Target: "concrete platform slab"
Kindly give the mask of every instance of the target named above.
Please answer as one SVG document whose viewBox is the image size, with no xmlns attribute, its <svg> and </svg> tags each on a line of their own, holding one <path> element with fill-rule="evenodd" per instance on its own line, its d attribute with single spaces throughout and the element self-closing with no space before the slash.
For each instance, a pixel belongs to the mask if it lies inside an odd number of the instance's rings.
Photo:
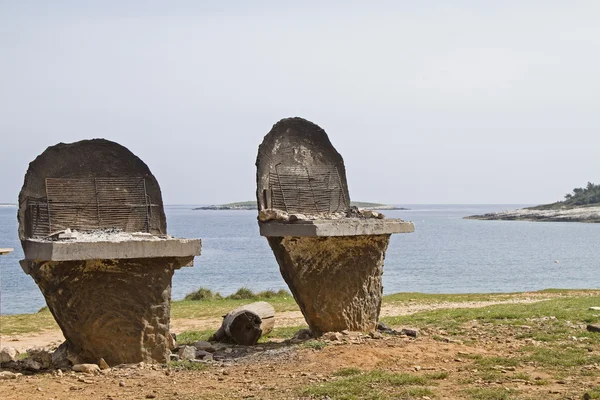
<svg viewBox="0 0 600 400">
<path fill-rule="evenodd" d="M 165 238 L 158 240 L 112 241 L 80 242 L 76 241 L 47 241 L 32 239 L 25 240 L 24 247 L 25 259 L 31 261 L 64 261 L 87 260 L 120 259 L 178 257 L 197 256 L 201 255 L 201 239 L 194 239 Z"/>
<path fill-rule="evenodd" d="M 414 223 L 396 219 L 376 219 L 346 218 L 337 220 L 317 220 L 286 222 L 275 221 L 265 222 L 259 222 L 260 235 L 268 237 L 318 237 L 341 236 L 376 235 L 414 232 Z"/>
</svg>

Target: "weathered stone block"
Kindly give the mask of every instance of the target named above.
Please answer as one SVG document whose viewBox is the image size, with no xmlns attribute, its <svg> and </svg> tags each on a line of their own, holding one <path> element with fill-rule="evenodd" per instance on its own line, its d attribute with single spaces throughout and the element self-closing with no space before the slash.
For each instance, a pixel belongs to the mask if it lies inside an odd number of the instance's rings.
<svg viewBox="0 0 600 400">
<path fill-rule="evenodd" d="M 382 277 L 384 257 L 389 241 L 390 235 L 365 235 L 359 236 L 315 237 L 271 237 L 267 238 L 279 264 L 281 273 L 293 294 L 313 334 L 317 336 L 325 332 L 346 330 L 357 331 L 370 331 L 375 329 L 381 306 L 382 292 Z"/>
<path fill-rule="evenodd" d="M 68 352 L 80 363 L 95 363 L 102 358 L 110 365 L 144 362 L 163 362 L 168 360 L 169 350 L 169 335 L 171 280 L 174 270 L 192 261 L 191 257 L 176 257 L 111 260 L 99 260 L 30 262 L 30 273 L 40 288 L 52 313 L 64 334 Z"/>
</svg>

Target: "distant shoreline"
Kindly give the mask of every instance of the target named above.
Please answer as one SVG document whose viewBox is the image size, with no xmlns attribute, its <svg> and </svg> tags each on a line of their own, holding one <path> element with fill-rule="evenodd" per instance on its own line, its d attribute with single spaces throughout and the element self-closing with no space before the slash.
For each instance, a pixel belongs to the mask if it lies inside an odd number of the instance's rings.
<svg viewBox="0 0 600 400">
<path fill-rule="evenodd" d="M 257 205 L 255 201 L 245 201 L 247 202 L 228 203 L 226 204 L 196 207 L 191 210 L 257 210 Z M 367 210 L 410 210 L 410 209 L 401 207 L 397 207 L 393 205 L 389 205 L 376 203 L 364 202 L 351 202 L 351 205 Z"/>
<path fill-rule="evenodd" d="M 510 210 L 480 215 L 475 215 L 464 217 L 464 219 L 483 220 L 529 221 L 542 222 L 573 222 L 596 223 L 600 223 L 600 205 L 593 205 L 589 206 L 582 206 L 570 207 L 552 208 L 548 206 L 541 206 L 522 208 L 523 209 Z"/>
</svg>

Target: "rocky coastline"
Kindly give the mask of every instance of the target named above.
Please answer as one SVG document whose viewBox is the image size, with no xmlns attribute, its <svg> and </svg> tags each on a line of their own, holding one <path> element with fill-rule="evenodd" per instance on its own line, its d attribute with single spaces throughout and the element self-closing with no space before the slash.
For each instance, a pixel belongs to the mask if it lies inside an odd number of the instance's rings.
<svg viewBox="0 0 600 400">
<path fill-rule="evenodd" d="M 553 208 L 535 207 L 504 211 L 464 217 L 465 219 L 484 220 L 505 220 L 528 221 L 551 222 L 575 222 L 600 223 L 600 205 L 595 205 L 591 206 Z"/>
</svg>

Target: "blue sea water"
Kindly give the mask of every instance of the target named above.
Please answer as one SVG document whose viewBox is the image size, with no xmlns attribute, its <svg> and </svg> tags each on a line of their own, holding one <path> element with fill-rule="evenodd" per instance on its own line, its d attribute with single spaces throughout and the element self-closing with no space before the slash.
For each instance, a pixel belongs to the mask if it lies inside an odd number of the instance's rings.
<svg viewBox="0 0 600 400">
<path fill-rule="evenodd" d="M 386 255 L 383 280 L 385 293 L 405 292 L 450 293 L 503 292 L 535 290 L 550 288 L 600 288 L 600 224 L 463 220 L 464 216 L 522 207 L 518 205 L 407 205 L 411 210 L 386 211 L 385 216 L 413 221 L 417 227 L 415 233 L 393 235 Z M 203 242 L 202 256 L 196 258 L 194 267 L 180 269 L 174 273 L 172 299 L 181 299 L 188 293 L 202 286 L 228 295 L 243 285 L 258 290 L 287 288 L 265 238 L 259 236 L 255 211 L 194 211 L 192 206 L 166 206 L 169 234 L 180 237 L 201 238 Z M 0 207 L 0 247 L 13 247 L 16 251 L 7 256 L 0 256 L 0 314 L 32 313 L 45 305 L 43 297 L 31 277 L 23 273 L 18 262 L 23 256 L 17 236 L 16 207 Z"/>
</svg>

